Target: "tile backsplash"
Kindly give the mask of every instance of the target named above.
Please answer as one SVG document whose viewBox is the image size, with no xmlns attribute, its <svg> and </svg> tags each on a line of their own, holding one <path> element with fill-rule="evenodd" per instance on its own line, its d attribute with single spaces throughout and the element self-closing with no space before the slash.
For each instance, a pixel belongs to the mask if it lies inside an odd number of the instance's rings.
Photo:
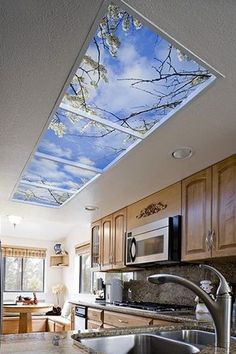
<svg viewBox="0 0 236 354">
<path fill-rule="evenodd" d="M 199 282 L 204 279 L 208 279 L 212 281 L 215 290 L 217 288 L 218 278 L 210 271 L 202 269 L 201 270 L 197 264 L 180 264 L 182 265 L 166 266 L 159 266 L 141 270 L 136 272 L 135 273 L 134 279 L 124 283 L 124 300 L 128 300 L 128 289 L 130 289 L 129 298 L 132 293 L 132 301 L 145 301 L 189 305 L 194 306 L 195 304 L 194 300 L 196 296 L 193 292 L 186 288 L 177 284 L 173 284 L 169 283 L 161 285 L 152 284 L 147 281 L 147 277 L 154 274 L 166 273 L 167 274 L 174 274 L 188 279 L 199 285 Z M 206 263 L 213 266 L 219 270 L 225 277 L 232 286 L 235 295 L 236 275 L 235 269 L 236 267 L 236 261 L 233 262 L 228 262 L 222 263 L 210 262 Z"/>
</svg>

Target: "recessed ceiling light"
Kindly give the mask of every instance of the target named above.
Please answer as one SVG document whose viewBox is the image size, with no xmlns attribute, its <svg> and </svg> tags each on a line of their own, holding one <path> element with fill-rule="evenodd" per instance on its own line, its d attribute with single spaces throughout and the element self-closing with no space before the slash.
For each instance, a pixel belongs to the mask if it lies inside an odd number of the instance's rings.
<svg viewBox="0 0 236 354">
<path fill-rule="evenodd" d="M 87 211 L 94 211 L 98 209 L 98 207 L 89 205 L 87 206 L 86 206 L 83 208 Z"/>
<path fill-rule="evenodd" d="M 181 147 L 183 148 L 179 148 L 175 150 L 171 153 L 171 156 L 176 159 L 183 159 L 190 158 L 192 156 L 193 152 L 192 148 L 188 147 Z"/>
</svg>

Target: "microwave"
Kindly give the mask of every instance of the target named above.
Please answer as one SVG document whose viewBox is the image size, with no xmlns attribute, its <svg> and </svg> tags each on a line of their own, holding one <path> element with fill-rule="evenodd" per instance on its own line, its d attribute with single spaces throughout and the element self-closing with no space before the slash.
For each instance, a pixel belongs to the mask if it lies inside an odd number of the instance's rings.
<svg viewBox="0 0 236 354">
<path fill-rule="evenodd" d="M 126 234 L 126 265 L 138 265 L 142 266 L 161 263 L 169 264 L 179 262 L 181 257 L 181 215 L 166 218 L 129 230 Z"/>
</svg>

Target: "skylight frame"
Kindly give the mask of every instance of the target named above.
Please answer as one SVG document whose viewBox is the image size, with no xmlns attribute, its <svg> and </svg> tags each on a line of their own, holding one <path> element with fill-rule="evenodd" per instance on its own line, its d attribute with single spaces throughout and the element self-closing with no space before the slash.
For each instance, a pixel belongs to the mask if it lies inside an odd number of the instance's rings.
<svg viewBox="0 0 236 354">
<path fill-rule="evenodd" d="M 170 118 L 202 94 L 212 85 L 215 80 L 224 77 L 221 73 L 200 58 L 181 44 L 155 24 L 141 14 L 131 6 L 127 4 L 122 0 L 116 0 L 112 1 L 108 0 L 104 0 L 92 24 L 89 32 L 82 46 L 74 63 L 59 95 L 40 136 L 12 192 L 10 198 L 13 201 L 27 204 L 40 205 L 44 207 L 59 208 L 67 203 L 103 173 L 113 166 L 125 155 L 137 145 L 158 129 L 161 125 L 166 123 Z M 61 205 L 56 206 L 18 200 L 13 198 L 13 196 L 17 189 L 17 186 L 24 183 L 20 180 L 26 171 L 34 156 L 40 156 L 48 159 L 54 161 L 62 162 L 69 165 L 82 168 L 89 170 L 91 166 L 87 165 L 82 166 L 82 164 L 65 159 L 58 158 L 58 157 L 37 152 L 37 149 L 51 122 L 54 115 L 61 106 L 62 110 L 64 105 L 62 102 L 64 96 L 78 67 L 81 63 L 83 58 L 87 51 L 92 39 L 103 16 L 107 14 L 108 6 L 112 3 L 117 5 L 142 22 L 143 24 L 169 42 L 176 48 L 188 55 L 188 57 L 192 59 L 209 71 L 213 76 L 198 87 L 175 110 L 171 111 L 143 135 L 138 133 L 136 134 L 137 140 L 102 170 L 96 169 L 97 175 L 96 175 L 86 183 L 76 192 L 68 191 L 68 193 L 73 195 Z M 98 117 L 98 120 L 107 126 L 111 126 L 111 121 Z M 96 120 L 95 116 L 87 116 L 84 111 L 81 115 L 82 116 L 89 119 Z M 125 129 L 125 132 L 134 135 L 132 130 Z M 114 123 L 117 130 L 122 131 L 118 125 Z M 45 188 L 57 190 L 49 186 L 45 186 Z"/>
</svg>

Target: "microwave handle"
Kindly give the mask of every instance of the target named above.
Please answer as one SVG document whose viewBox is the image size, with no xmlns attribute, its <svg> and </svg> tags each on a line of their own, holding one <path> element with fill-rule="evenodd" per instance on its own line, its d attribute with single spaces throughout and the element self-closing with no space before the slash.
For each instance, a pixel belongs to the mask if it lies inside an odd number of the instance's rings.
<svg viewBox="0 0 236 354">
<path fill-rule="evenodd" d="M 130 255 L 131 261 L 134 262 L 136 258 L 136 240 L 134 237 L 131 239 L 129 251 Z M 134 254 L 133 252 L 134 249 Z"/>
</svg>

